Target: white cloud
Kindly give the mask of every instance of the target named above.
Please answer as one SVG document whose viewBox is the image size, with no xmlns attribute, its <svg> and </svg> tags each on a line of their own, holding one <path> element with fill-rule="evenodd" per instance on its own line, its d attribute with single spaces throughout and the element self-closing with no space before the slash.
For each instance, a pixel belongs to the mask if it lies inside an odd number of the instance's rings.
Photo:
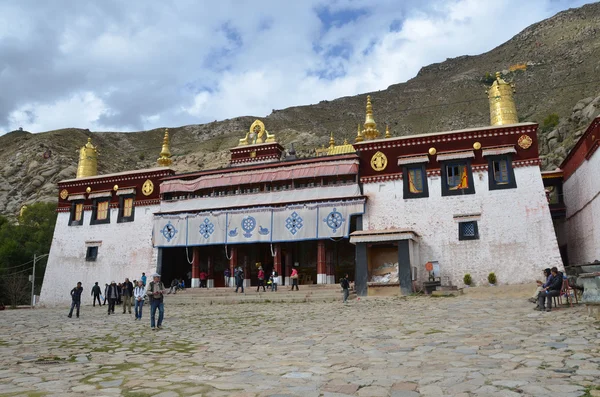
<svg viewBox="0 0 600 397">
<path fill-rule="evenodd" d="M 484 8 L 479 0 L 415 1 L 377 0 L 336 1 L 314 0 L 298 2 L 270 0 L 252 2 L 220 1 L 217 7 L 213 2 L 165 2 L 73 3 L 65 0 L 65 6 L 40 6 L 37 1 L 0 2 L 0 88 L 15 95 L 0 95 L 0 132 L 22 127 L 33 132 L 74 126 L 96 130 L 133 130 L 205 122 L 244 115 L 265 116 L 272 110 L 381 89 L 413 77 L 422 66 L 451 57 L 488 51 L 507 40 L 529 25 L 569 6 L 580 6 L 584 1 L 558 2 L 552 0 L 487 2 Z M 14 19 L 20 20 L 20 29 L 3 30 L 2 26 L 15 26 Z M 401 27 L 399 31 L 390 31 L 391 24 Z"/>
</svg>

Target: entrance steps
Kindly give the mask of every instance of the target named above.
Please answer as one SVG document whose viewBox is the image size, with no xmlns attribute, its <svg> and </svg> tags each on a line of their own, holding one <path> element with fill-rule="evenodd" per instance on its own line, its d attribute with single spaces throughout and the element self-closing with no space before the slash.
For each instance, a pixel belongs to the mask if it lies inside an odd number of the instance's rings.
<svg viewBox="0 0 600 397">
<path fill-rule="evenodd" d="M 245 287 L 244 293 L 239 292 L 235 293 L 235 288 L 213 288 L 209 289 L 201 288 L 189 288 L 184 291 L 180 291 L 176 294 L 166 295 L 166 299 L 169 304 L 199 304 L 203 305 L 220 304 L 257 303 L 284 302 L 291 303 L 314 302 L 330 302 L 342 300 L 342 292 L 339 285 L 332 284 L 318 285 L 314 284 L 312 285 L 300 285 L 298 291 L 291 291 L 289 286 L 279 286 L 277 292 L 271 292 L 270 290 L 257 292 L 255 287 Z M 352 291 L 349 299 L 354 299 L 356 296 Z"/>
</svg>

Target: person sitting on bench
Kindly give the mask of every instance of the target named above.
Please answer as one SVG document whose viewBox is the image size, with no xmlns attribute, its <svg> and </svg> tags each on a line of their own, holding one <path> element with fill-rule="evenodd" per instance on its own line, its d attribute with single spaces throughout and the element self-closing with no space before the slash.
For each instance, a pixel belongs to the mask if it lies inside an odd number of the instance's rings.
<svg viewBox="0 0 600 397">
<path fill-rule="evenodd" d="M 559 296 L 562 286 L 563 281 L 562 274 L 559 274 L 558 269 L 554 266 L 551 270 L 551 275 L 550 279 L 547 283 L 547 285 L 540 293 L 538 299 L 538 305 L 535 310 L 545 311 L 550 312 L 552 305 L 552 297 Z"/>
</svg>

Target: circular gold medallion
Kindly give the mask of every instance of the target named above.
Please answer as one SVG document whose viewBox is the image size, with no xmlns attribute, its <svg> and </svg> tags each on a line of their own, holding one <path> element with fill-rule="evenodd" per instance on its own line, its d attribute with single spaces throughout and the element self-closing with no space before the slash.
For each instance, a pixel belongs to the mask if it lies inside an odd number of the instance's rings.
<svg viewBox="0 0 600 397">
<path fill-rule="evenodd" d="M 437 152 L 436 148 L 432 147 L 428 150 L 429 155 L 434 156 Z"/>
<path fill-rule="evenodd" d="M 387 165 L 388 160 L 384 153 L 377 151 L 373 156 L 370 163 L 372 168 L 376 171 L 381 171 L 385 169 Z"/>
<path fill-rule="evenodd" d="M 146 196 L 147 196 L 153 193 L 154 187 L 154 185 L 152 181 L 148 179 L 148 180 L 145 181 L 142 187 L 142 193 Z"/>
<path fill-rule="evenodd" d="M 64 200 L 67 199 L 68 195 L 68 191 L 65 189 L 63 189 L 60 193 L 60 198 Z"/>
<path fill-rule="evenodd" d="M 114 191 L 118 191 L 119 188 L 118 185 L 114 185 L 113 188 Z"/>
<path fill-rule="evenodd" d="M 87 187 L 86 189 L 86 193 L 88 193 L 88 195 L 91 191 L 91 187 Z"/>
<path fill-rule="evenodd" d="M 523 149 L 528 149 L 532 144 L 532 138 L 527 135 L 521 135 L 518 140 L 518 145 Z"/>
<path fill-rule="evenodd" d="M 476 142 L 473 144 L 473 148 L 476 150 L 482 149 L 481 148 L 481 144 L 480 142 Z"/>
</svg>

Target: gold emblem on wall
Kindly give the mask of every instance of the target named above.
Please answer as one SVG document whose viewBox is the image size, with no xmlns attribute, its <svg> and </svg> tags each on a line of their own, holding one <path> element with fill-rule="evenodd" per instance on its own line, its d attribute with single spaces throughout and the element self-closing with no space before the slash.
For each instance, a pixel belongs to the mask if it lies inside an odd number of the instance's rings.
<svg viewBox="0 0 600 397">
<path fill-rule="evenodd" d="M 518 145 L 523 149 L 527 149 L 531 147 L 533 140 L 532 142 L 532 138 L 527 135 L 521 135 L 518 140 Z"/>
<path fill-rule="evenodd" d="M 473 144 L 473 148 L 476 150 L 482 149 L 481 148 L 481 144 L 480 142 L 476 142 Z"/>
<path fill-rule="evenodd" d="M 148 196 L 153 193 L 154 189 L 154 185 L 152 181 L 148 179 L 148 180 L 145 181 L 142 187 L 142 193 L 146 196 Z"/>
<path fill-rule="evenodd" d="M 434 156 L 437 152 L 436 148 L 432 147 L 428 150 L 429 155 Z"/>
<path fill-rule="evenodd" d="M 68 191 L 65 189 L 63 189 L 60 193 L 60 198 L 64 200 L 67 199 L 68 195 Z"/>
<path fill-rule="evenodd" d="M 370 163 L 372 168 L 376 171 L 381 171 L 385 169 L 387 165 L 388 161 L 387 158 L 383 152 L 377 151 L 373 156 Z"/>
<path fill-rule="evenodd" d="M 253 158 L 257 157 L 256 156 L 256 151 L 251 151 L 250 153 L 250 157 Z"/>
<path fill-rule="evenodd" d="M 87 194 L 91 193 L 92 190 L 91 187 L 87 187 L 86 189 L 86 193 L 89 193 Z"/>
</svg>

